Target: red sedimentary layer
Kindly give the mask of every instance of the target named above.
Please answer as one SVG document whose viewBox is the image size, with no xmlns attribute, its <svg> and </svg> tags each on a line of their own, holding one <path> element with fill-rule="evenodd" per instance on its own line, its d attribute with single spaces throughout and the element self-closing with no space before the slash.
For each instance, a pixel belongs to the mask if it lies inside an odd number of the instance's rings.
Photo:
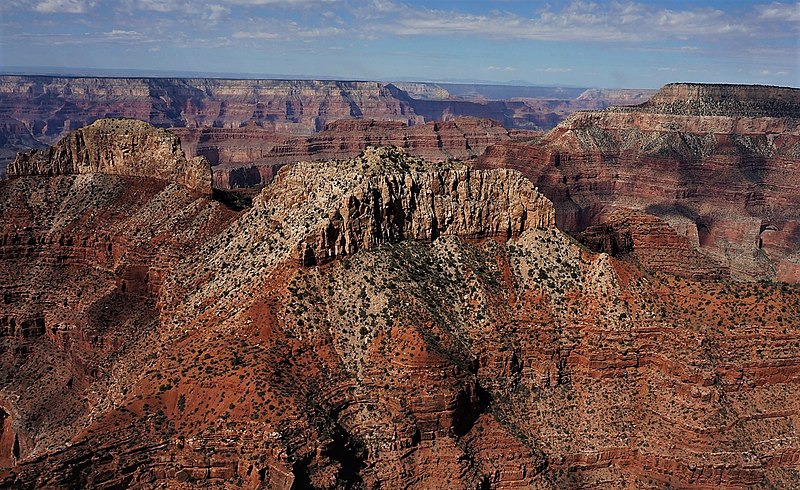
<svg viewBox="0 0 800 490">
<path fill-rule="evenodd" d="M 620 101 L 635 103 L 645 101 L 650 91 L 609 91 L 589 90 L 574 99 L 580 90 L 537 89 L 530 87 L 494 87 L 496 98 L 465 94 L 456 98 L 434 84 L 398 84 L 413 89 L 414 97 L 390 83 L 373 82 L 302 80 L 242 80 L 175 78 L 105 78 L 2 75 L 0 79 L 0 176 L 16 152 L 47 147 L 71 131 L 103 118 L 115 117 L 139 119 L 160 127 L 238 129 L 249 125 L 282 135 L 312 135 L 330 123 L 342 119 L 392 121 L 412 125 L 435 121 L 447 121 L 464 116 L 491 118 L 510 128 L 550 129 L 570 114 L 580 109 L 602 109 Z M 534 95 L 538 98 L 509 99 L 518 90 Z M 256 154 L 263 148 L 263 141 L 253 141 L 255 146 L 247 151 Z"/>
<path fill-rule="evenodd" d="M 795 164 L 800 154 L 800 121 L 797 117 L 798 89 L 742 89 L 742 103 L 735 103 L 736 86 L 722 90 L 730 98 L 719 100 L 714 86 L 697 88 L 669 85 L 649 103 L 639 107 L 575 114 L 536 143 L 503 142 L 488 149 L 478 163 L 483 168 L 506 167 L 522 171 L 556 204 L 558 224 L 564 230 L 577 231 L 602 222 L 612 209 L 623 208 L 644 211 L 666 222 L 710 260 L 740 279 L 769 278 L 793 281 L 798 279 L 797 253 L 800 246 L 798 206 L 800 202 L 800 178 Z M 719 115 L 726 110 L 734 116 Z"/>
<path fill-rule="evenodd" d="M 460 118 L 450 121 L 411 126 L 399 122 L 368 120 L 341 120 L 329 124 L 318 134 L 308 137 L 295 137 L 277 133 L 253 126 L 235 129 L 200 128 L 194 129 L 176 129 L 170 130 L 180 137 L 182 146 L 188 155 L 197 155 L 207 157 L 214 166 L 214 186 L 223 189 L 262 186 L 270 182 L 281 165 L 298 161 L 344 159 L 356 157 L 367 147 L 391 145 L 404 149 L 408 154 L 434 161 L 452 159 L 467 160 L 482 154 L 488 146 L 505 140 L 529 137 L 537 133 L 519 130 L 510 132 L 492 120 L 468 118 Z"/>
</svg>

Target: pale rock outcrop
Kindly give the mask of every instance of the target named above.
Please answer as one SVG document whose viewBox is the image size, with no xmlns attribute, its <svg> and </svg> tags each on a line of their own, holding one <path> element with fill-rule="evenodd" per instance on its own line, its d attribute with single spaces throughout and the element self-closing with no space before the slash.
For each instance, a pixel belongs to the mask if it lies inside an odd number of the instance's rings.
<svg viewBox="0 0 800 490">
<path fill-rule="evenodd" d="M 512 170 L 476 170 L 457 164 L 432 164 L 406 155 L 402 150 L 392 147 L 370 147 L 358 158 L 347 161 L 322 164 L 305 162 L 282 169 L 274 182 L 258 199 L 256 204 L 274 208 L 272 214 L 279 217 L 293 189 L 301 206 L 315 208 L 313 215 L 324 215 L 319 225 L 301 240 L 297 248 L 301 263 L 312 264 L 386 243 L 404 240 L 433 240 L 441 236 L 455 235 L 469 238 L 502 237 L 509 238 L 531 228 L 552 228 L 555 223 L 555 212 L 551 203 L 519 172 Z"/>
<path fill-rule="evenodd" d="M 145 122 L 131 119 L 100 119 L 90 125 L 72 132 L 55 145 L 43 150 L 35 150 L 25 153 L 20 153 L 8 169 L 9 178 L 27 175 L 61 175 L 98 173 L 112 175 L 146 177 L 177 183 L 204 194 L 211 194 L 211 169 L 207 160 L 201 156 L 187 160 L 180 146 L 180 140 L 169 132 L 156 128 Z"/>
</svg>

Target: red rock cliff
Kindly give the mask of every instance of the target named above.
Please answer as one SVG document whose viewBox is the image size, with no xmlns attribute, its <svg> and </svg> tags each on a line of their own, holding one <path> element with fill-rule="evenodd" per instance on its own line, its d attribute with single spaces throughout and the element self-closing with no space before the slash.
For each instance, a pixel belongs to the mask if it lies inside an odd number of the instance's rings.
<svg viewBox="0 0 800 490">
<path fill-rule="evenodd" d="M 412 125 L 435 121 L 447 121 L 463 116 L 491 118 L 509 128 L 550 129 L 577 109 L 603 109 L 615 101 L 624 100 L 633 103 L 647 99 L 650 91 L 589 91 L 580 97 L 581 89 L 529 87 L 448 85 L 460 95 L 454 97 L 436 84 L 398 84 L 411 90 L 412 95 L 392 84 L 364 81 L 194 79 L 190 78 L 109 78 L 0 75 L 0 179 L 6 165 L 17 151 L 44 147 L 57 141 L 71 131 L 104 117 L 123 117 L 143 120 L 158 127 L 239 129 L 248 125 L 284 135 L 312 135 L 328 124 L 341 119 L 391 121 Z M 245 151 L 258 153 L 259 145 Z"/>
<path fill-rule="evenodd" d="M 225 189 L 262 186 L 270 182 L 281 165 L 300 161 L 315 160 L 349 159 L 357 156 L 368 146 L 390 145 L 402 148 L 409 154 L 433 161 L 452 159 L 469 160 L 481 154 L 489 145 L 512 138 L 512 134 L 495 121 L 471 118 L 460 118 L 450 121 L 409 126 L 400 122 L 365 120 L 340 120 L 329 124 L 318 134 L 308 137 L 298 137 L 281 134 L 255 127 L 232 129 L 203 128 L 195 129 L 176 128 L 170 131 L 180 136 L 183 147 L 187 153 L 205 156 L 213 163 L 214 187 Z M 521 137 L 518 131 L 513 137 Z"/>
<path fill-rule="evenodd" d="M 662 219 L 722 269 L 741 279 L 772 278 L 797 281 L 798 273 L 800 183 L 797 164 L 800 153 L 799 89 L 729 86 L 701 86 L 673 85 L 666 87 L 644 106 L 574 114 L 535 144 L 502 143 L 488 149 L 480 161 L 483 167 L 505 166 L 520 170 L 533 180 L 556 205 L 558 226 L 574 232 L 604 221 L 607 214 L 617 208 L 640 210 Z"/>
</svg>

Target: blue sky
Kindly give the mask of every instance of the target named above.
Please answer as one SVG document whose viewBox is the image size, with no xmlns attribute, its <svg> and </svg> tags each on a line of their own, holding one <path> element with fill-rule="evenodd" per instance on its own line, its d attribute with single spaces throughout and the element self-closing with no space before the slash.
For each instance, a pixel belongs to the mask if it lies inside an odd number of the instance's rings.
<svg viewBox="0 0 800 490">
<path fill-rule="evenodd" d="M 800 86 L 800 2 L 755 2 L 731 0 L 626 1 L 424 0 L 3 0 L 0 10 L 0 66 L 76 67 L 157 71 L 189 71 L 205 73 L 240 73 L 384 80 L 476 80 L 506 82 L 518 80 L 545 85 L 652 88 L 673 81 L 745 83 Z"/>
</svg>

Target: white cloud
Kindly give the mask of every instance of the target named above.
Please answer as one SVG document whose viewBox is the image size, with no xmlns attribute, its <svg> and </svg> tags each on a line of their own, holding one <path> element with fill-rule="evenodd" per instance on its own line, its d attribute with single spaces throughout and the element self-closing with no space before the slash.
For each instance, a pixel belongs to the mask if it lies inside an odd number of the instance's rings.
<svg viewBox="0 0 800 490">
<path fill-rule="evenodd" d="M 406 44 L 406 37 L 425 37 L 416 45 L 428 43 L 430 54 L 449 59 L 450 46 L 466 39 L 501 41 L 484 44 L 477 69 L 498 74 L 511 73 L 553 75 L 580 71 L 576 59 L 521 54 L 525 65 L 486 55 L 494 50 L 538 49 L 564 53 L 564 45 L 531 44 L 524 41 L 564 42 L 577 53 L 595 50 L 601 44 L 628 51 L 650 51 L 648 72 L 667 75 L 674 58 L 681 74 L 716 57 L 744 66 L 749 77 L 798 77 L 792 61 L 797 59 L 796 40 L 800 29 L 800 4 L 795 0 L 764 0 L 730 3 L 701 1 L 695 5 L 685 2 L 655 2 L 648 0 L 575 0 L 562 2 L 482 1 L 463 2 L 430 0 L 99 0 L 0 0 L 0 16 L 16 20 L 20 27 L 1 27 L 4 43 L 28 40 L 38 45 L 86 43 L 141 46 L 143 51 L 154 46 L 189 48 L 236 46 L 246 49 L 275 45 L 296 50 L 303 46 L 325 49 L 328 38 L 341 45 L 351 54 L 363 47 L 364 56 L 373 56 L 385 44 Z M 38 18 L 29 23 L 31 11 L 44 14 L 69 13 L 85 15 Z M 671 53 L 659 62 L 659 52 Z M 771 73 L 757 74 L 763 68 L 768 68 Z M 74 34 L 87 29 L 90 34 Z M 445 43 L 448 49 L 436 51 Z"/>
<path fill-rule="evenodd" d="M 238 31 L 233 33 L 232 37 L 238 39 L 264 39 L 262 40 L 278 39 L 282 37 L 280 34 L 273 32 L 258 31 L 256 32 Z"/>
<path fill-rule="evenodd" d="M 479 15 L 453 11 L 418 8 L 385 0 L 376 0 L 365 17 L 380 20 L 369 27 L 375 32 L 388 32 L 400 35 L 477 35 L 493 38 L 563 41 L 634 42 L 693 38 L 698 37 L 709 38 L 727 35 L 744 35 L 754 32 L 754 28 L 743 19 L 717 9 L 699 9 L 675 11 L 644 4 L 614 1 L 607 4 L 574 1 L 559 10 L 547 6 L 535 16 L 529 17 L 509 12 L 495 11 Z"/>
<path fill-rule="evenodd" d="M 142 44 L 152 45 L 161 42 L 158 39 L 135 30 L 129 30 L 113 29 L 113 30 L 101 32 L 85 32 L 82 34 L 71 34 L 29 33 L 21 34 L 18 38 L 34 44 L 69 45 L 110 44 L 143 45 Z"/>
<path fill-rule="evenodd" d="M 800 3 L 788 4 L 778 2 L 774 2 L 767 5 L 762 5 L 758 7 L 759 15 L 760 19 L 788 22 L 800 22 Z"/>
<path fill-rule="evenodd" d="M 655 26 L 662 32 L 670 33 L 676 37 L 700 35 L 704 36 L 735 33 L 744 34 L 750 32 L 752 28 L 737 20 L 728 17 L 723 11 L 715 9 L 700 9 L 691 11 L 678 11 L 664 10 L 647 20 L 655 21 Z"/>
<path fill-rule="evenodd" d="M 181 1 L 169 0 L 139 0 L 134 3 L 136 9 L 158 12 L 172 12 L 183 9 L 186 4 Z"/>
<path fill-rule="evenodd" d="M 247 6 L 274 6 L 285 7 L 306 6 L 316 4 L 329 4 L 338 2 L 340 0 L 221 0 L 222 2 L 232 4 Z"/>
<path fill-rule="evenodd" d="M 540 68 L 535 71 L 546 73 L 566 73 L 571 72 L 574 70 L 572 68 L 554 67 L 548 67 L 544 68 Z"/>
<path fill-rule="evenodd" d="M 300 29 L 294 32 L 298 37 L 305 38 L 322 38 L 334 36 L 341 34 L 346 31 L 342 30 L 344 29 L 333 27 L 319 27 L 315 28 L 305 29 Z"/>
<path fill-rule="evenodd" d="M 212 21 L 216 21 L 220 20 L 224 18 L 229 14 L 229 10 L 225 7 L 221 5 L 215 4 L 211 4 L 207 6 L 208 11 L 204 17 Z"/>
<path fill-rule="evenodd" d="M 133 39 L 138 39 L 142 38 L 142 34 L 136 31 L 118 30 L 117 29 L 107 32 L 101 34 L 108 39 L 126 39 L 124 40 Z"/>
<path fill-rule="evenodd" d="M 326 38 L 336 36 L 346 32 L 342 28 L 326 26 L 312 27 L 302 26 L 295 22 L 277 22 L 273 21 L 260 26 L 256 26 L 251 30 L 244 29 L 236 31 L 232 34 L 232 38 L 244 40 L 251 40 L 304 39 Z"/>
<path fill-rule="evenodd" d="M 778 71 L 766 70 L 767 69 L 757 72 L 757 75 L 762 76 L 785 76 L 789 74 L 787 71 Z"/>
<path fill-rule="evenodd" d="M 34 10 L 41 13 L 51 14 L 52 13 L 65 13 L 82 14 L 88 12 L 90 8 L 94 7 L 95 2 L 90 2 L 83 0 L 46 0 L 35 3 Z"/>
<path fill-rule="evenodd" d="M 163 12 L 183 11 L 187 12 L 202 12 L 208 9 L 229 9 L 224 5 L 231 5 L 247 7 L 298 7 L 325 4 L 334 4 L 340 0 L 213 0 L 217 3 L 211 3 L 207 0 L 125 0 L 136 9 Z"/>
</svg>

